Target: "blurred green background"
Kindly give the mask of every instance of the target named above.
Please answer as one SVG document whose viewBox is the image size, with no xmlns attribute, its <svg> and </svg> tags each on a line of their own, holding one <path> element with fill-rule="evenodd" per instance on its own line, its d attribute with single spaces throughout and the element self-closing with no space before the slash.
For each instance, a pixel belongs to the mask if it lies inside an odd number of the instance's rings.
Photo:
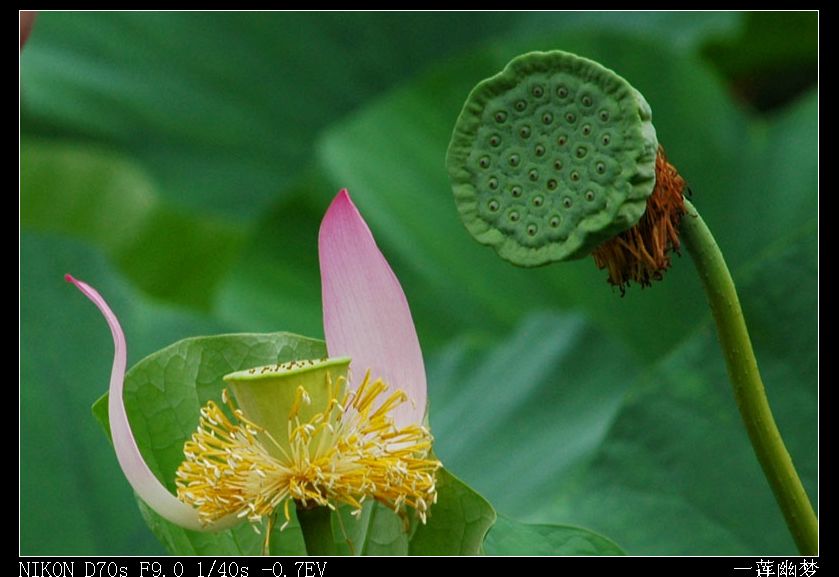
<svg viewBox="0 0 839 577">
<path fill-rule="evenodd" d="M 89 411 L 107 386 L 113 345 L 95 308 L 62 281 L 67 271 L 97 286 L 120 316 L 129 340 L 129 364 L 181 337 L 230 331 L 290 331 L 322 337 L 316 243 L 319 220 L 337 189 L 347 185 L 395 270 L 411 303 L 428 366 L 432 424 L 441 460 L 509 517 L 519 520 L 579 525 L 604 533 L 631 554 L 790 554 L 796 552 L 739 421 L 702 293 L 688 258 L 677 258 L 664 283 L 619 297 L 589 260 L 535 270 L 517 270 L 474 242 L 458 221 L 443 162 L 451 128 L 470 88 L 524 50 L 562 48 L 600 61 L 628 79 L 650 101 L 659 138 L 693 190 L 693 200 L 717 236 L 739 286 L 775 415 L 811 497 L 817 500 L 817 111 L 817 17 L 816 13 L 274 14 L 182 13 L 42 13 L 21 56 L 21 201 L 20 547 L 23 554 L 149 554 L 163 551 L 146 528 L 108 443 Z"/>
</svg>

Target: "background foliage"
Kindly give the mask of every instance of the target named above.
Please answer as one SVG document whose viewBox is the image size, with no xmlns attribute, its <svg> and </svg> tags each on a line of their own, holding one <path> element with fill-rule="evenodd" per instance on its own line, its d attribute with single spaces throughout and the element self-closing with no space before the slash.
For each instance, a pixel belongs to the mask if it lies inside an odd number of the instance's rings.
<svg viewBox="0 0 839 577">
<path fill-rule="evenodd" d="M 99 287 L 124 321 L 132 363 L 182 337 L 231 331 L 287 331 L 322 337 L 316 235 L 320 218 L 338 187 L 348 186 L 406 289 L 426 355 L 437 451 L 447 468 L 484 494 L 502 515 L 484 544 L 488 554 L 517 552 L 505 532 L 518 521 L 589 527 L 632 554 L 790 554 L 795 550 L 740 425 L 698 282 L 688 258 L 677 259 L 664 284 L 619 298 L 589 260 L 530 271 L 515 269 L 472 241 L 458 220 L 442 162 L 451 128 L 470 87 L 525 50 L 560 48 L 599 60 L 628 79 L 649 100 L 660 139 L 694 191 L 693 200 L 717 236 L 740 288 L 771 402 L 811 498 L 817 498 L 817 16 L 813 14 L 666 13 L 402 14 L 42 13 L 21 56 L 21 359 L 20 533 L 22 554 L 139 554 L 160 552 L 89 409 L 106 388 L 111 359 L 110 336 L 94 308 L 61 280 L 68 270 Z M 526 541 L 535 553 L 559 549 L 535 526 Z"/>
</svg>

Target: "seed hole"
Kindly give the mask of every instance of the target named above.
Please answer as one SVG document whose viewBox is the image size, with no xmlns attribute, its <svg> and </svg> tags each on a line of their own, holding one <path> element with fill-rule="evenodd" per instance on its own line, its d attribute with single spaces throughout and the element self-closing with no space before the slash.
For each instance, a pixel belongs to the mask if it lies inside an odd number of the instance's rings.
<svg viewBox="0 0 839 577">
<path fill-rule="evenodd" d="M 597 162 L 595 166 L 596 172 L 599 174 L 604 174 L 606 171 L 606 167 L 604 163 L 602 162 Z"/>
<path fill-rule="evenodd" d="M 495 113 L 495 119 L 497 123 L 504 123 L 507 117 L 507 113 L 503 111 L 499 111 Z"/>
<path fill-rule="evenodd" d="M 583 158 L 587 155 L 587 150 L 585 146 L 579 146 L 576 150 L 576 154 L 577 158 Z"/>
<path fill-rule="evenodd" d="M 557 96 L 558 96 L 563 99 L 568 97 L 568 89 L 564 86 L 559 86 L 556 90 Z"/>
<path fill-rule="evenodd" d="M 571 208 L 573 204 L 572 200 L 568 197 L 563 198 L 563 205 L 566 209 L 570 209 Z"/>
<path fill-rule="evenodd" d="M 522 193 L 522 188 L 517 185 L 512 187 L 511 192 L 513 197 L 517 198 L 521 197 Z"/>
<path fill-rule="evenodd" d="M 599 117 L 602 122 L 606 122 L 608 121 L 610 116 L 608 111 L 606 110 L 601 110 L 599 113 Z"/>
<path fill-rule="evenodd" d="M 488 182 L 488 184 L 489 188 L 494 190 L 498 188 L 498 182 L 497 178 L 493 177 L 491 177 Z"/>
<path fill-rule="evenodd" d="M 555 170 L 560 170 L 563 168 L 563 164 L 561 160 L 559 159 L 555 159 L 553 167 L 554 165 Z"/>
<path fill-rule="evenodd" d="M 531 133 L 531 130 L 529 126 L 522 126 L 519 131 L 520 137 L 523 139 L 528 139 Z"/>
<path fill-rule="evenodd" d="M 501 141 L 500 136 L 498 135 L 493 135 L 490 139 L 490 144 L 492 147 L 496 147 L 500 145 Z"/>
<path fill-rule="evenodd" d="M 585 196 L 586 200 L 590 202 L 594 200 L 595 196 L 595 194 L 592 190 L 588 190 L 585 194 Z"/>
<path fill-rule="evenodd" d="M 529 224 L 527 227 L 527 232 L 529 236 L 535 236 L 538 230 L 535 224 Z"/>
<path fill-rule="evenodd" d="M 609 134 L 603 134 L 601 138 L 601 142 L 604 146 L 608 146 L 611 142 L 611 138 Z"/>
<path fill-rule="evenodd" d="M 553 116 L 551 113 L 547 112 L 543 114 L 542 119 L 543 124 L 548 125 L 552 123 L 553 121 Z"/>
<path fill-rule="evenodd" d="M 561 222 L 561 221 L 560 217 L 556 216 L 552 216 L 549 222 L 549 223 L 552 228 L 558 228 Z"/>
<path fill-rule="evenodd" d="M 520 162 L 520 158 L 518 154 L 511 154 L 509 158 L 509 164 L 514 167 L 518 166 Z"/>
<path fill-rule="evenodd" d="M 539 178 L 539 174 L 537 170 L 533 169 L 531 169 L 528 174 L 529 179 L 534 182 L 538 180 Z"/>
<path fill-rule="evenodd" d="M 544 92 L 544 91 L 543 87 L 539 85 L 535 85 L 534 87 L 533 85 L 532 92 L 533 96 L 539 98 L 543 96 Z"/>
<path fill-rule="evenodd" d="M 567 142 L 567 136 L 563 135 L 561 135 L 557 138 L 557 142 L 559 146 L 564 146 Z"/>
<path fill-rule="evenodd" d="M 546 150 L 544 146 L 540 144 L 535 147 L 535 155 L 539 157 L 544 156 Z"/>
<path fill-rule="evenodd" d="M 593 102 L 591 96 L 587 95 L 584 95 L 581 100 L 582 104 L 587 107 L 591 106 Z"/>
<path fill-rule="evenodd" d="M 572 171 L 570 176 L 572 181 L 576 182 L 580 180 L 580 176 L 578 172 L 575 170 L 576 171 Z"/>
<path fill-rule="evenodd" d="M 570 112 L 566 113 L 565 118 L 567 122 L 573 124 L 576 120 L 576 116 L 573 112 Z"/>
<path fill-rule="evenodd" d="M 542 206 L 544 201 L 542 196 L 538 195 L 532 198 L 532 204 L 537 207 L 541 207 Z"/>
<path fill-rule="evenodd" d="M 554 179 L 550 179 L 547 184 L 547 185 L 550 190 L 554 190 L 556 189 L 558 184 L 556 180 Z"/>
<path fill-rule="evenodd" d="M 491 212 L 496 212 L 499 210 L 500 206 L 498 202 L 498 201 L 493 199 L 489 201 L 488 206 L 488 207 Z"/>
<path fill-rule="evenodd" d="M 515 222 L 519 221 L 520 216 L 518 212 L 517 211 L 514 211 L 510 212 L 509 217 L 510 221 Z"/>
<path fill-rule="evenodd" d="M 518 100 L 515 104 L 515 106 L 516 110 L 520 112 L 524 111 L 527 107 L 527 102 L 524 100 Z"/>
<path fill-rule="evenodd" d="M 582 127 L 582 131 L 581 131 L 584 136 L 588 136 L 591 134 L 592 130 L 591 126 L 587 124 Z"/>
</svg>

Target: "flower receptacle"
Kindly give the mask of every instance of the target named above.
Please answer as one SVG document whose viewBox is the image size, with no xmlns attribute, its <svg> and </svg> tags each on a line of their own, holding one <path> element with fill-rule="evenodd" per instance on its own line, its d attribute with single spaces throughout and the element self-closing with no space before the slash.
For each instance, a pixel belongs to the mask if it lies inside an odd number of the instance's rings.
<svg viewBox="0 0 839 577">
<path fill-rule="evenodd" d="M 288 422 L 292 415 L 298 416 L 301 422 L 306 422 L 326 409 L 330 399 L 343 396 L 346 385 L 350 361 L 350 357 L 337 357 L 320 359 L 300 360 L 248 369 L 229 374 L 224 377 L 238 406 L 249 419 L 270 435 L 278 446 L 287 452 L 289 441 Z M 271 450 L 276 450 L 275 443 L 264 443 Z M 305 394 L 298 393 L 301 387 Z"/>
</svg>

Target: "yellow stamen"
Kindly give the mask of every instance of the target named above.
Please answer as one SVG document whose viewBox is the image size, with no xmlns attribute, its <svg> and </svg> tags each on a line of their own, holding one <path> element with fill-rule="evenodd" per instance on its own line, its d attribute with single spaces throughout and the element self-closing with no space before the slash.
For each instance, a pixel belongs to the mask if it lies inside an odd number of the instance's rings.
<svg viewBox="0 0 839 577">
<path fill-rule="evenodd" d="M 415 509 L 424 523 L 430 505 L 436 502 L 435 474 L 441 463 L 429 456 L 433 438 L 428 430 L 416 424 L 397 429 L 390 414 L 407 399 L 407 394 L 398 390 L 381 400 L 388 387 L 380 380 L 373 381 L 368 372 L 358 389 L 340 398 L 336 396 L 343 387 L 330 385 L 328 402 L 323 410 L 304 423 L 298 416 L 301 405 L 311 403 L 305 388 L 299 387 L 288 417 L 288 451 L 240 411 L 225 390 L 221 396 L 233 419 L 211 400 L 202 410 L 198 429 L 184 446 L 185 459 L 176 473 L 177 497 L 198 509 L 201 519 L 209 524 L 230 514 L 236 514 L 256 523 L 282 506 L 286 527 L 290 519 L 290 504 L 293 499 L 306 507 L 315 505 L 333 508 L 342 502 L 359 511 L 366 498 L 373 498 L 399 513 L 406 505 Z M 281 451 L 269 451 L 264 443 L 271 443 Z"/>
</svg>

